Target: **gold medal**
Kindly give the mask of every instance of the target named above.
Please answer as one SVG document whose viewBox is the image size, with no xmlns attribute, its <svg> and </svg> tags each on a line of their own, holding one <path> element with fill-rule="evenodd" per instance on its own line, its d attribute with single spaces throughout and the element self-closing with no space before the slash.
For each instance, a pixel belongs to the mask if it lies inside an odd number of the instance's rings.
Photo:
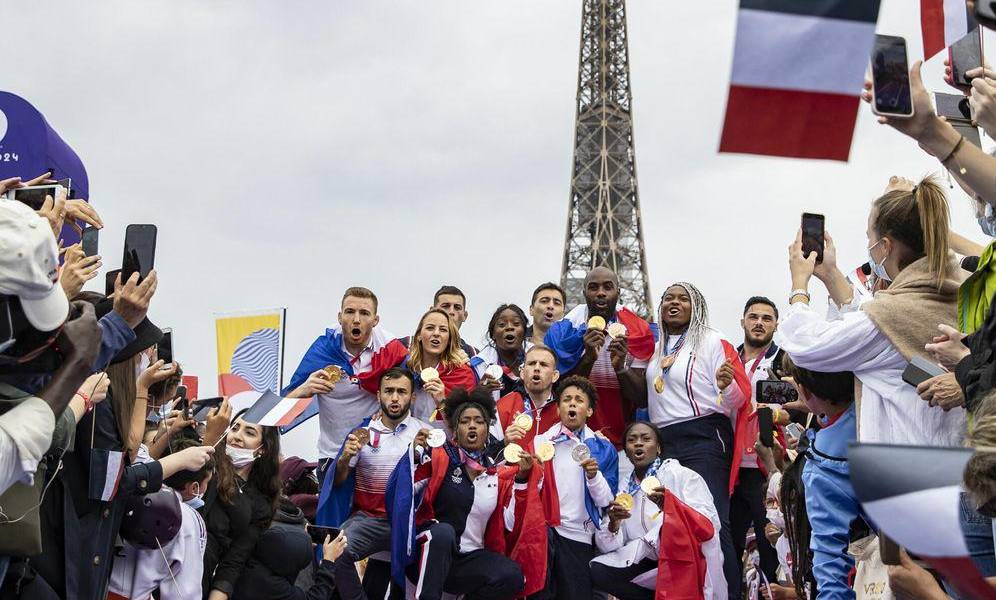
<svg viewBox="0 0 996 600">
<path fill-rule="evenodd" d="M 550 441 L 543 441 L 536 448 L 536 453 L 542 462 L 549 462 L 555 455 L 555 447 Z"/>
<path fill-rule="evenodd" d="M 664 379 L 659 375 L 654 378 L 654 387 L 655 391 L 659 394 L 663 392 L 665 385 Z"/>
<path fill-rule="evenodd" d="M 514 418 L 513 423 L 516 426 L 522 429 L 527 430 L 531 429 L 533 422 L 533 418 L 528 414 L 524 413 L 520 413 Z"/>
<path fill-rule="evenodd" d="M 510 464 L 518 463 L 523 452 L 522 447 L 515 443 L 509 443 L 504 449 L 503 454 L 506 462 Z"/>
<path fill-rule="evenodd" d="M 361 446 L 364 446 L 368 444 L 370 439 L 370 434 L 368 429 L 364 428 L 360 428 L 353 431 L 352 433 L 357 439 Z"/>
<path fill-rule="evenodd" d="M 615 498 L 615 503 L 623 508 L 628 511 L 632 510 L 634 506 L 634 501 L 633 497 L 629 493 L 621 492 Z"/>
<path fill-rule="evenodd" d="M 600 316 L 596 315 L 590 318 L 587 323 L 588 329 L 599 330 L 603 330 L 606 326 L 606 322 L 604 318 Z"/>
<path fill-rule="evenodd" d="M 325 375 L 325 377 L 329 382 L 334 384 L 341 380 L 345 376 L 345 372 L 337 365 L 328 365 L 321 370 Z"/>
<path fill-rule="evenodd" d="M 422 369 L 420 373 L 420 377 L 424 383 L 431 380 L 440 380 L 440 375 L 437 369 L 432 367 L 427 367 L 429 368 Z"/>
<path fill-rule="evenodd" d="M 641 482 L 640 487 L 643 492 L 648 495 L 653 494 L 656 488 L 661 487 L 661 483 L 656 476 L 651 475 L 645 478 Z"/>
</svg>

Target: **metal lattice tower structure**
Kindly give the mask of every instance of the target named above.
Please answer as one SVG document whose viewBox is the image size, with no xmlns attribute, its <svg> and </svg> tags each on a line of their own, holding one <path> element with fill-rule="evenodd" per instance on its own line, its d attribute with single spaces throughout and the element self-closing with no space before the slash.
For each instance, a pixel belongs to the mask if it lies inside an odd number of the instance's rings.
<svg viewBox="0 0 996 600">
<path fill-rule="evenodd" d="M 644 317 L 653 317 L 653 303 L 650 293 L 638 192 L 634 148 L 625 0 L 583 0 L 575 131 L 569 210 L 562 268 L 561 284 L 566 291 L 568 307 L 584 302 L 583 285 L 586 272 L 596 266 L 606 266 L 618 273 L 621 295 L 619 302 Z"/>
</svg>

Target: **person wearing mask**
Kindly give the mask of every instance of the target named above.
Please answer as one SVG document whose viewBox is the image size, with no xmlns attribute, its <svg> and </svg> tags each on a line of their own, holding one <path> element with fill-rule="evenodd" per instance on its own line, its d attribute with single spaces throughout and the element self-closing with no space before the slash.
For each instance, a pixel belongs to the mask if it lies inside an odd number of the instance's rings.
<svg viewBox="0 0 996 600">
<path fill-rule="evenodd" d="M 730 498 L 740 472 L 740 463 L 750 442 L 747 423 L 750 410 L 751 388 L 740 358 L 731 343 L 710 326 L 706 300 L 698 288 L 688 282 L 678 282 L 666 288 L 661 300 L 658 313 L 661 335 L 646 372 L 644 386 L 651 422 L 661 430 L 664 457 L 673 459 L 702 476 L 712 495 L 721 524 L 720 535 L 728 591 L 732 599 L 739 592 L 740 558 L 735 552 L 730 522 Z"/>
<path fill-rule="evenodd" d="M 315 524 L 340 528 L 348 540 L 347 549 L 335 563 L 336 579 L 344 578 L 346 572 L 355 572 L 355 563 L 375 554 L 390 551 L 391 529 L 387 516 L 385 497 L 390 473 L 414 441 L 424 440 L 432 426 L 410 415 L 410 410 L 414 397 L 414 378 L 408 370 L 393 368 L 382 374 L 377 394 L 380 405 L 379 416 L 363 424 L 348 436 L 336 461 L 334 476 L 327 478 L 323 485 Z M 355 600 L 344 596 L 342 600 Z"/>
<path fill-rule="evenodd" d="M 510 392 L 499 399 L 497 405 L 497 424 L 505 443 L 517 443 L 530 449 L 536 435 L 553 427 L 560 419 L 557 402 L 553 394 L 554 386 L 560 375 L 556 368 L 556 356 L 551 349 L 543 345 L 537 345 L 531 347 L 526 353 L 521 371 L 524 390 Z M 516 417 L 521 414 L 528 415 L 531 425 L 527 429 L 516 423 Z"/>
<path fill-rule="evenodd" d="M 495 400 L 521 386 L 520 373 L 525 353 L 532 344 L 526 341 L 527 319 L 524 311 L 515 304 L 502 304 L 494 311 L 487 328 L 489 343 L 469 360 L 480 385 L 492 390 Z M 497 378 L 486 372 L 493 365 L 500 367 L 502 374 Z"/>
<path fill-rule="evenodd" d="M 566 310 L 566 295 L 561 286 L 552 282 L 547 282 L 540 285 L 534 290 L 529 308 L 529 313 L 532 318 L 532 323 L 527 331 L 527 338 L 534 345 L 543 345 L 546 333 L 553 324 L 563 318 Z"/>
<path fill-rule="evenodd" d="M 379 375 L 386 367 L 375 370 L 375 365 L 386 364 L 392 366 L 405 355 L 405 347 L 379 325 L 378 300 L 374 292 L 362 287 L 350 287 L 344 292 L 336 326 L 329 329 L 311 345 L 292 376 L 290 382 L 282 391 L 283 397 L 300 398 L 316 396 L 318 400 L 284 430 L 290 429 L 318 413 L 320 430 L 318 448 L 320 466 L 319 479 L 323 477 L 351 428 L 378 409 L 374 389 L 370 389 L 370 380 L 375 384 Z M 338 378 L 335 382 L 326 367 L 332 367 Z"/>
<path fill-rule="evenodd" d="M 789 249 L 792 289 L 789 306 L 774 339 L 801 368 L 824 372 L 852 371 L 862 384 L 859 431 L 862 442 L 940 446 L 960 446 L 965 430 L 965 410 L 959 406 L 945 410 L 919 398 L 916 388 L 901 381 L 903 371 L 913 356 L 928 357 L 925 346 L 933 341 L 939 324 L 955 324 L 958 287 L 964 274 L 947 249 L 948 205 L 942 188 L 934 178 L 925 178 L 916 185 L 893 176 L 883 194 L 872 203 L 867 226 L 868 251 L 875 276 L 890 282 L 888 289 L 877 291 L 872 299 L 859 300 L 836 266 L 836 249 L 828 236 L 822 264 L 817 265 L 815 251 L 804 257 L 800 232 Z M 824 282 L 833 301 L 831 312 L 837 315 L 830 321 L 809 306 L 809 282 L 814 274 Z"/>
<path fill-rule="evenodd" d="M 748 530 L 753 527 L 761 569 L 768 581 L 776 581 L 778 560 L 774 549 L 763 534 L 767 523 L 764 504 L 764 493 L 767 474 L 757 459 L 754 446 L 758 440 L 759 430 L 756 412 L 760 398 L 752 398 L 746 433 L 747 445 L 741 461 L 739 476 L 730 501 L 730 519 L 734 546 L 737 556 L 742 556 L 745 548 Z M 754 296 L 746 302 L 741 323 L 744 333 L 744 343 L 737 349 L 740 359 L 750 381 L 750 389 L 755 391 L 758 381 L 776 379 L 773 372 L 780 361 L 779 347 L 771 341 L 778 325 L 778 311 L 776 306 L 769 298 Z"/>
<path fill-rule="evenodd" d="M 545 463 L 542 494 L 548 525 L 548 542 L 549 552 L 547 582 L 544 592 L 536 598 L 592 599 L 593 593 L 589 564 L 598 551 L 593 543 L 593 535 L 607 525 L 603 512 L 613 501 L 618 483 L 618 455 L 611 443 L 603 437 L 598 436 L 587 424 L 599 404 L 598 391 L 588 380 L 580 376 L 571 376 L 564 379 L 558 387 L 557 403 L 559 422 L 535 437 L 534 446 L 546 443 L 553 444 L 555 452 L 553 458 Z"/>
<path fill-rule="evenodd" d="M 713 600 L 727 598 L 727 586 L 722 567 L 723 559 L 717 535 L 720 525 L 711 494 L 701 477 L 675 460 L 661 457 L 660 431 L 649 422 L 635 421 L 628 426 L 624 435 L 626 455 L 635 468 L 608 510 L 608 525 L 595 533 L 595 543 L 602 555 L 590 562 L 593 586 L 621 600 L 653 600 L 658 582 L 659 564 L 663 563 L 670 579 L 659 587 L 673 593 Z M 680 519 L 662 514 L 661 506 L 665 490 L 672 495 L 690 526 L 691 536 L 678 529 Z M 660 484 L 649 495 L 640 485 L 648 476 L 655 476 Z M 705 560 L 704 586 L 700 584 L 700 556 Z M 690 545 L 677 545 L 679 537 Z"/>
<path fill-rule="evenodd" d="M 340 592 L 338 597 L 347 598 L 346 591 L 358 594 L 357 598 L 364 598 L 358 575 L 355 569 L 338 577 L 333 572 L 334 561 L 342 554 L 347 544 L 347 537 L 343 531 L 334 540 L 328 535 L 321 546 L 321 559 L 314 573 L 313 583 L 306 590 L 296 586 L 295 581 L 299 573 L 314 563 L 314 546 L 306 529 L 306 521 L 301 511 L 285 497 L 281 497 L 271 525 L 261 535 L 236 585 L 233 597 L 239 600 L 331 600 L 336 597 L 335 592 Z"/>
<path fill-rule="evenodd" d="M 457 328 L 447 313 L 440 309 L 430 309 L 421 317 L 410 344 L 407 357 L 392 366 L 402 366 L 415 374 L 416 396 L 411 409 L 412 416 L 439 427 L 444 423 L 439 409 L 446 396 L 459 386 L 468 390 L 476 386 L 476 377 L 466 354 L 461 348 Z M 371 390 L 376 391 L 375 385 Z"/>
<path fill-rule="evenodd" d="M 176 536 L 168 542 L 159 539 L 153 548 L 126 540 L 121 551 L 116 555 L 110 577 L 108 600 L 140 600 L 151 597 L 157 589 L 159 600 L 185 600 L 202 596 L 203 561 L 207 535 L 203 519 L 197 511 L 203 504 L 202 496 L 214 472 L 214 460 L 210 457 L 200 469 L 179 471 L 164 479 L 163 483 L 180 504 L 181 520 Z M 172 451 L 179 452 L 200 445 L 196 440 L 185 439 L 177 441 Z"/>
<path fill-rule="evenodd" d="M 592 429 L 600 431 L 611 440 L 618 450 L 621 446 L 621 436 L 626 422 L 630 420 L 636 407 L 643 404 L 641 381 L 649 358 L 653 354 L 654 336 L 647 322 L 626 308 L 618 307 L 619 294 L 618 277 L 613 271 L 605 267 L 596 267 L 587 274 L 584 284 L 585 303 L 574 308 L 565 318 L 551 326 L 544 339 L 546 345 L 556 352 L 558 359 L 557 369 L 563 376 L 576 374 L 589 379 L 598 391 L 601 406 L 590 425 Z"/>
<path fill-rule="evenodd" d="M 239 413 L 233 419 L 225 444 L 225 453 L 218 456 L 217 473 L 204 497 L 205 504 L 201 509 L 208 531 L 208 543 L 205 551 L 203 592 L 206 600 L 226 600 L 231 597 L 236 583 L 262 532 L 269 526 L 280 491 L 279 466 L 280 442 L 279 429 L 245 422 Z"/>
<path fill-rule="evenodd" d="M 452 436 L 439 447 L 429 447 L 427 437 L 418 437 L 392 473 L 387 501 L 391 511 L 392 557 L 392 577 L 397 585 L 403 585 L 406 578 L 415 585 L 414 597 L 418 600 L 439 600 L 443 594 L 469 594 L 484 600 L 502 600 L 530 594 L 542 588 L 545 551 L 541 526 L 543 518 L 537 489 L 539 476 L 535 457 L 523 452 L 516 466 L 498 467 L 484 451 L 488 440 L 488 425 L 494 418 L 495 405 L 490 393 L 481 387 L 469 392 L 458 388 L 446 398 L 443 408 Z M 420 502 L 415 504 L 415 491 L 419 491 Z"/>
</svg>

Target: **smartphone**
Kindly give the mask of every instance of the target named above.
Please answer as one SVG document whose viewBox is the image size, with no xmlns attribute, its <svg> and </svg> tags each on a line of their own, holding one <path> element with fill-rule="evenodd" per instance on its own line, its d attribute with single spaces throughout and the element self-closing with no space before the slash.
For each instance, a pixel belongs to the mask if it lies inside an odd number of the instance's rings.
<svg viewBox="0 0 996 600">
<path fill-rule="evenodd" d="M 876 35 L 871 61 L 873 88 L 873 112 L 884 116 L 906 118 L 912 117 L 914 111 L 912 102 L 906 42 L 904 38 L 897 36 Z"/>
<path fill-rule="evenodd" d="M 908 384 L 915 387 L 921 383 L 929 379 L 943 374 L 947 372 L 940 366 L 926 359 L 919 356 L 914 356 L 905 369 L 902 374 L 902 380 Z"/>
<path fill-rule="evenodd" d="M 884 565 L 901 565 L 900 547 L 896 542 L 879 532 L 879 543 L 880 557 Z"/>
<path fill-rule="evenodd" d="M 132 274 L 138 272 L 140 282 L 149 274 L 154 267 L 154 262 L 156 246 L 157 228 L 154 224 L 130 224 L 126 230 L 122 268 L 122 284 L 128 281 Z"/>
<path fill-rule="evenodd" d="M 115 281 L 117 277 L 121 272 L 121 268 L 107 272 L 105 276 L 105 296 L 111 296 L 115 291 Z"/>
<path fill-rule="evenodd" d="M 759 432 L 759 439 L 762 444 L 767 447 L 773 447 L 774 441 L 774 432 L 773 413 L 771 409 L 767 407 L 760 407 L 757 412 L 758 416 Z"/>
<path fill-rule="evenodd" d="M 783 404 L 798 400 L 798 393 L 796 388 L 791 382 L 770 380 L 764 380 L 756 382 L 755 397 L 757 402 L 767 404 Z"/>
<path fill-rule="evenodd" d="M 952 86 L 965 91 L 971 90 L 971 80 L 964 74 L 970 70 L 982 66 L 982 39 L 980 29 L 977 27 L 949 47 L 949 58 L 952 74 Z"/>
<path fill-rule="evenodd" d="M 163 336 L 161 340 L 157 345 L 157 353 L 158 359 L 164 361 L 164 367 L 169 366 L 173 361 L 173 355 L 172 332 L 171 328 L 163 328 Z"/>
<path fill-rule="evenodd" d="M 816 260 L 817 264 L 822 263 L 825 242 L 824 241 L 824 216 L 820 214 L 808 213 L 803 213 L 802 218 L 802 234 L 803 254 L 805 258 L 812 252 L 816 252 L 817 256 Z"/>
<path fill-rule="evenodd" d="M 184 418 L 188 421 L 191 417 L 191 409 L 189 401 L 187 399 L 187 387 L 181 384 L 177 386 L 176 397 L 176 405 L 178 406 L 182 405 Z"/>
<path fill-rule="evenodd" d="M 312 541 L 314 544 L 321 545 L 325 543 L 327 537 L 333 540 L 339 536 L 340 529 L 332 527 L 318 526 L 309 524 L 307 527 L 307 531 L 310 536 Z"/>
<path fill-rule="evenodd" d="M 968 141 L 981 149 L 981 138 L 978 127 L 974 126 L 969 122 L 952 121 L 951 123 L 952 127 Z"/>
<path fill-rule="evenodd" d="M 996 28 L 996 0 L 975 0 L 975 19 L 982 25 L 988 28 L 992 29 Z"/>
<path fill-rule="evenodd" d="M 938 92 L 934 94 L 937 115 L 944 117 L 949 122 L 971 122 L 972 118 L 971 109 L 968 98 L 961 94 L 951 94 Z"/>
<path fill-rule="evenodd" d="M 801 439 L 805 432 L 805 427 L 798 423 L 792 422 L 785 426 L 784 430 L 787 436 L 797 440 Z"/>
<path fill-rule="evenodd" d="M 49 185 L 33 186 L 16 188 L 8 192 L 8 198 L 14 200 L 19 201 L 27 205 L 35 211 L 40 210 L 43 206 L 47 195 L 54 198 L 59 184 L 47 184 Z"/>
<path fill-rule="evenodd" d="M 198 399 L 191 402 L 191 411 L 193 419 L 199 421 L 205 421 L 210 411 L 211 410 L 220 406 L 224 399 L 223 397 L 216 397 L 212 398 Z"/>
<path fill-rule="evenodd" d="M 86 257 L 96 256 L 98 253 L 98 243 L 99 229 L 92 227 L 86 227 L 81 234 L 81 243 L 83 252 Z"/>
</svg>

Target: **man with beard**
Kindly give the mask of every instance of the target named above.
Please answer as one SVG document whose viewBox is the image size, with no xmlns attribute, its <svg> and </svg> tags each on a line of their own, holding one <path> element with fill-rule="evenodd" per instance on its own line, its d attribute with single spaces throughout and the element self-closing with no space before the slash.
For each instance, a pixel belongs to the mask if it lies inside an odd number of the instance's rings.
<svg viewBox="0 0 996 600">
<path fill-rule="evenodd" d="M 739 476 L 730 501 L 730 518 L 734 547 L 738 556 L 743 556 L 748 528 L 753 526 L 759 554 L 761 569 L 768 581 L 777 581 L 778 555 L 763 534 L 767 522 L 764 500 L 766 485 L 766 475 L 762 470 L 754 449 L 759 433 L 756 411 L 759 398 L 752 398 L 753 405 L 748 424 L 750 441 L 747 445 L 740 465 Z M 744 333 L 744 343 L 737 349 L 741 360 L 754 390 L 757 382 L 771 378 L 768 372 L 775 372 L 781 357 L 779 349 L 772 341 L 778 322 L 778 311 L 774 303 L 766 297 L 754 296 L 747 301 L 741 323 Z"/>
<path fill-rule="evenodd" d="M 600 399 L 600 408 L 588 424 L 591 428 L 602 433 L 619 449 L 622 445 L 622 433 L 626 423 L 631 420 L 635 407 L 645 405 L 646 397 L 642 383 L 647 362 L 654 352 L 654 336 L 647 322 L 626 308 L 617 307 L 619 296 L 618 276 L 607 267 L 596 267 L 587 274 L 584 284 L 585 303 L 574 308 L 565 318 L 551 326 L 545 337 L 545 345 L 554 350 L 558 360 L 557 369 L 563 375 L 578 375 L 586 378 L 595 386 Z"/>
<path fill-rule="evenodd" d="M 388 479 L 392 471 L 414 440 L 424 440 L 432 426 L 409 415 L 414 395 L 414 381 L 411 372 L 399 368 L 391 368 L 382 375 L 377 396 L 380 408 L 379 417 L 356 429 L 347 436 L 335 464 L 334 477 L 330 475 L 323 486 L 316 518 L 318 525 L 341 527 L 347 540 L 347 548 L 335 563 L 336 571 L 355 568 L 355 562 L 379 552 L 390 550 L 391 529 L 387 517 L 385 495 Z"/>
<path fill-rule="evenodd" d="M 537 287 L 533 293 L 529 311 L 532 320 L 532 324 L 527 332 L 527 338 L 535 345 L 542 345 L 547 331 L 556 322 L 563 318 L 566 310 L 566 296 L 562 287 L 552 282 L 546 282 Z"/>
</svg>

